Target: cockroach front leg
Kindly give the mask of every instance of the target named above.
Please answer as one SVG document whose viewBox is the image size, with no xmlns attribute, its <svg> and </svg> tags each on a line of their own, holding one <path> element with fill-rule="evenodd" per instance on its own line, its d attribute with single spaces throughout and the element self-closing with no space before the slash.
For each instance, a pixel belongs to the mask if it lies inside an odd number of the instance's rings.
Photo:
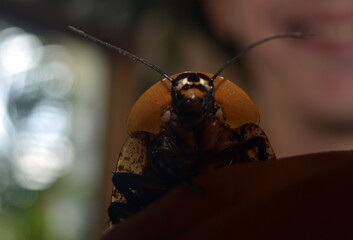
<svg viewBox="0 0 353 240">
<path fill-rule="evenodd" d="M 222 158 L 228 156 L 237 156 L 244 155 L 248 158 L 248 151 L 257 148 L 257 153 L 254 159 L 258 160 L 263 161 L 268 159 L 268 157 L 266 141 L 263 137 L 259 136 L 242 142 L 236 143 L 233 145 L 216 154 L 217 157 L 221 157 Z M 231 162 L 246 161 L 250 161 L 247 159 L 243 160 L 244 159 L 234 159 L 234 157 L 231 157 Z"/>
<path fill-rule="evenodd" d="M 108 209 L 109 216 L 112 223 L 114 224 L 120 221 L 120 219 L 124 219 L 136 213 L 161 196 L 165 193 L 168 186 L 164 184 L 164 182 L 157 179 L 152 178 L 148 176 L 140 175 L 132 173 L 125 173 L 115 172 L 112 181 L 117 192 L 123 196 L 125 200 L 125 203 L 117 202 L 113 202 Z"/>
</svg>

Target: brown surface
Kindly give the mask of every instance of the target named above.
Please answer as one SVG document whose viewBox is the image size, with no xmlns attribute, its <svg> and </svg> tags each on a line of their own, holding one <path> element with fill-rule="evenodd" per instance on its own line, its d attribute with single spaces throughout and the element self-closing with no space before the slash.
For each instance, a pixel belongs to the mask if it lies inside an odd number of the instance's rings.
<svg viewBox="0 0 353 240">
<path fill-rule="evenodd" d="M 324 153 L 293 157 L 277 161 L 234 165 L 197 178 L 195 182 L 204 189 L 200 192 L 192 189 L 187 185 L 183 184 L 126 222 L 121 224 L 117 225 L 105 234 L 103 240 L 124 239 L 258 239 L 353 239 L 353 151 Z"/>
</svg>

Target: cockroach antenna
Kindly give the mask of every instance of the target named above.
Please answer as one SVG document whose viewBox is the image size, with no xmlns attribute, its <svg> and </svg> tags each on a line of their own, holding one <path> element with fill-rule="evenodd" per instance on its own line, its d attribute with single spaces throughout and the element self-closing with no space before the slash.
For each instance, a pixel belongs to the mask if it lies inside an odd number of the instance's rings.
<svg viewBox="0 0 353 240">
<path fill-rule="evenodd" d="M 227 61 L 214 75 L 211 79 L 212 81 L 224 71 L 228 66 L 232 64 L 237 60 L 246 54 L 246 53 L 259 45 L 260 45 L 266 42 L 270 41 L 274 39 L 285 38 L 299 38 L 301 39 L 313 36 L 312 34 L 300 33 L 291 33 L 289 34 L 283 34 L 271 36 L 254 43 L 249 46 L 243 50 L 238 54 L 232 58 Z"/>
<path fill-rule="evenodd" d="M 172 78 L 157 67 L 148 62 L 141 58 L 127 51 L 108 43 L 97 38 L 91 35 L 86 33 L 83 31 L 76 28 L 72 26 L 68 26 L 70 30 L 71 30 L 74 32 L 95 42 L 97 42 L 103 45 L 108 48 L 115 50 L 121 54 L 126 56 L 147 66 L 151 68 L 162 75 L 166 78 L 172 82 L 175 80 Z"/>
</svg>

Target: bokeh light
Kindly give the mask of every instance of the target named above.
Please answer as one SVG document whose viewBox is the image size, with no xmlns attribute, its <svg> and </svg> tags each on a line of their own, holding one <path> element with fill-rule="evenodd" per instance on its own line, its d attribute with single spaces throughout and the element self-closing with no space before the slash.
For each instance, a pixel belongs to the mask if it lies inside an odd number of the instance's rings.
<svg viewBox="0 0 353 240">
<path fill-rule="evenodd" d="M 34 35 L 23 32 L 22 30 L 18 28 L 11 27 L 2 31 L 0 35 L 2 38 L 2 42 L 0 46 L 1 56 L 1 62 L 2 68 L 10 74 L 15 74 L 23 71 L 27 71 L 32 68 L 39 64 L 40 61 L 43 54 L 43 46 L 39 38 Z"/>
<path fill-rule="evenodd" d="M 73 123 L 74 117 L 73 102 L 73 95 L 77 79 L 72 67 L 73 57 L 65 46 L 57 44 L 46 44 L 40 38 L 17 27 L 13 27 L 9 26 L 0 30 L 0 239 L 46 239 L 56 237 L 56 239 L 76 239 L 79 229 L 86 221 L 79 219 L 81 208 L 77 207 L 78 202 L 65 198 L 42 205 L 38 203 L 41 192 L 48 191 L 64 176 L 70 173 L 76 160 L 76 147 L 73 142 Z M 61 233 L 64 226 L 68 230 L 65 234 Z M 69 217 L 72 221 L 66 221 L 64 216 Z M 37 230 L 42 225 L 46 230 Z M 69 214 L 66 208 L 70 207 Z M 44 214 L 43 209 L 47 209 Z"/>
<path fill-rule="evenodd" d="M 51 45 L 45 46 L 37 36 L 25 32 L 19 28 L 9 27 L 0 32 L 1 39 L 0 46 L 0 71 L 2 95 L 0 106 L 0 116 L 2 120 L 0 126 L 0 144 L 6 147 L 1 150 L 7 159 L 11 159 L 10 164 L 15 182 L 24 189 L 37 190 L 46 189 L 62 175 L 72 162 L 74 154 L 74 150 L 69 136 L 71 123 L 70 108 L 70 103 L 67 98 L 73 86 L 73 73 L 65 58 L 69 58 L 68 51 L 61 45 Z"/>
</svg>

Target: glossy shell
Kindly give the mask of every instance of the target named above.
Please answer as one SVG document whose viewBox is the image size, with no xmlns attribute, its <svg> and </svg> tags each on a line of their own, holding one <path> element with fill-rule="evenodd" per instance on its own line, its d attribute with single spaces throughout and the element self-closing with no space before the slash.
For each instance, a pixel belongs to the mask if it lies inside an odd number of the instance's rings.
<svg viewBox="0 0 353 240">
<path fill-rule="evenodd" d="M 128 133 L 130 134 L 135 132 L 142 131 L 153 133 L 159 133 L 162 123 L 161 115 L 171 103 L 171 81 L 164 79 L 158 82 L 144 92 L 136 102 L 132 108 L 128 117 L 127 124 Z M 253 123 L 258 124 L 260 119 L 258 108 L 248 94 L 238 86 L 232 82 L 218 75 L 214 82 L 215 92 L 215 102 L 221 107 L 225 117 L 225 123 L 229 124 L 231 128 L 236 128 L 246 123 Z M 211 77 L 213 77 L 212 73 L 199 72 Z M 181 73 L 170 76 L 174 78 Z"/>
</svg>

